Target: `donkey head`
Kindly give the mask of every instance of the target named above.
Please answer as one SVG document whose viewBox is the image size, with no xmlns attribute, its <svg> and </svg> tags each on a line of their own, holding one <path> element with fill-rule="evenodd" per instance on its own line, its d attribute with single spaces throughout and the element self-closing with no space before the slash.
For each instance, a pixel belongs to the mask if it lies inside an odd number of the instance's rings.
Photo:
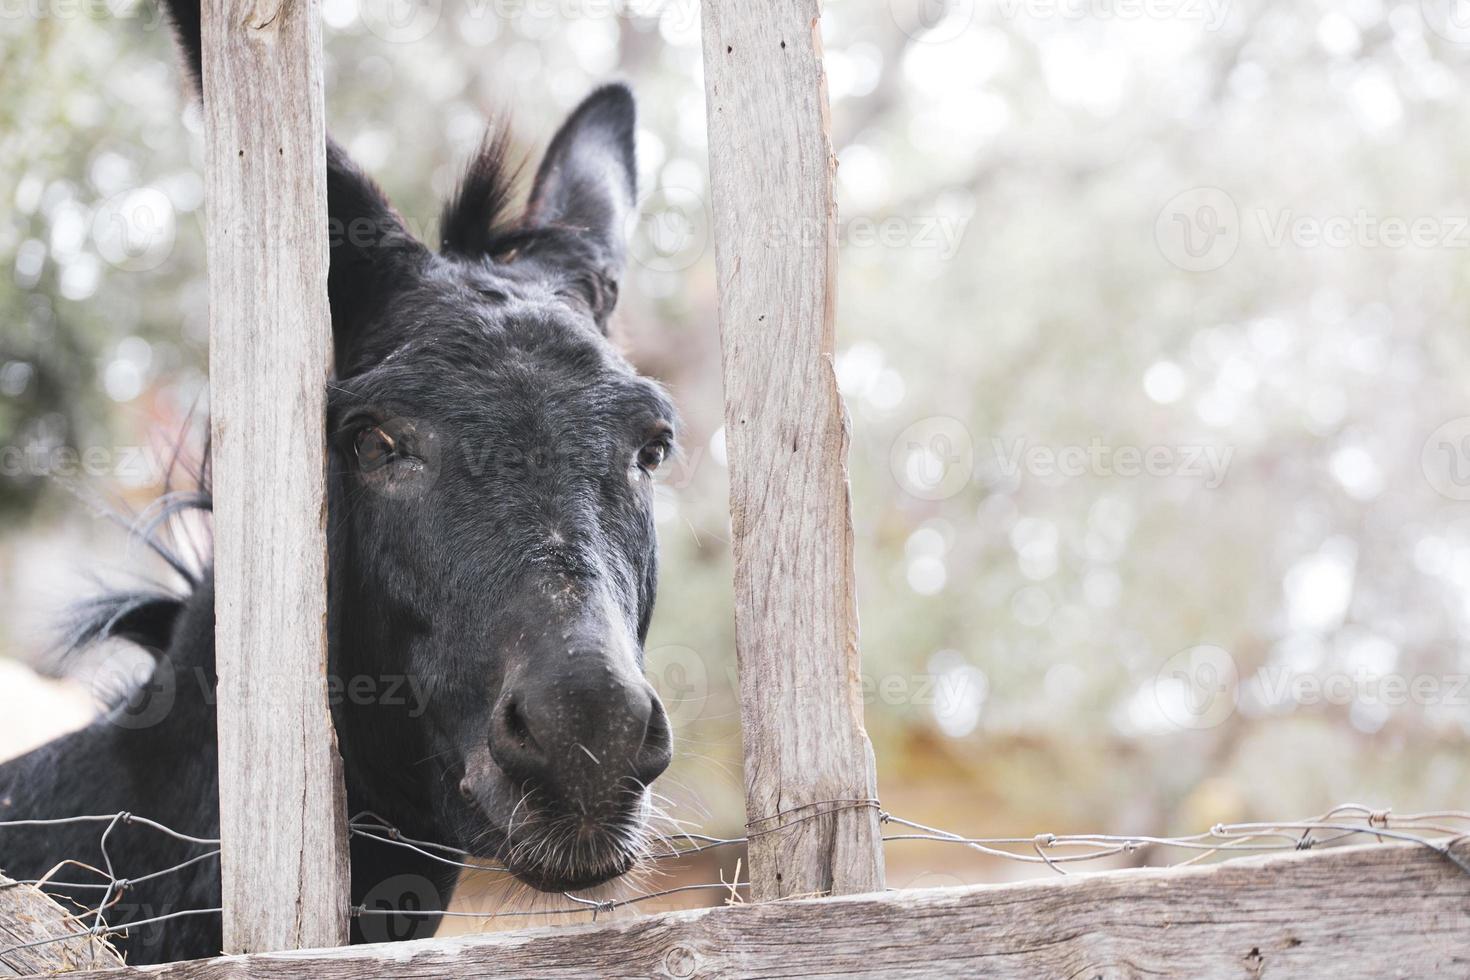
<svg viewBox="0 0 1470 980">
<path fill-rule="evenodd" d="M 381 194 L 333 144 L 328 151 L 332 250 L 329 281 L 338 371 L 329 398 L 332 481 L 333 670 L 345 685 L 338 718 L 353 800 L 427 833 L 450 834 L 471 853 L 504 861 L 520 879 L 545 890 L 589 886 L 627 871 L 641 846 L 650 783 L 670 762 L 671 734 L 663 706 L 643 675 L 643 645 L 654 601 L 657 565 L 650 476 L 671 446 L 674 412 L 659 386 L 638 376 L 604 335 L 624 264 L 624 225 L 634 206 L 633 100 L 627 89 L 612 85 L 589 96 L 558 131 L 535 177 L 524 215 L 508 225 L 500 221 L 509 197 L 504 136 L 488 138 L 442 217 L 443 244 L 436 255 L 413 239 Z M 362 678 L 406 678 L 412 698 L 356 699 L 351 684 Z"/>
</svg>

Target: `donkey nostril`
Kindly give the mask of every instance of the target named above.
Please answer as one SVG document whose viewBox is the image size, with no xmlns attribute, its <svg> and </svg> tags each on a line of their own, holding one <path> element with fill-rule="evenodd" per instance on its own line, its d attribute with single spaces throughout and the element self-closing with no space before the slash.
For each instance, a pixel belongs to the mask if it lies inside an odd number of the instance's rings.
<svg viewBox="0 0 1470 980">
<path fill-rule="evenodd" d="M 514 783 L 538 785 L 561 797 L 597 804 L 625 778 L 631 777 L 646 786 L 664 772 L 671 762 L 672 736 L 667 715 L 651 685 L 641 680 L 621 681 L 611 690 L 590 670 L 578 677 L 555 676 L 534 678 L 534 682 L 503 692 L 492 715 L 488 741 L 491 756 L 499 770 Z"/>
<path fill-rule="evenodd" d="M 651 706 L 643 741 L 635 760 L 635 776 L 645 785 L 652 782 L 668 768 L 672 758 L 672 734 L 667 715 L 657 695 L 650 690 Z"/>
<path fill-rule="evenodd" d="M 535 741 L 516 701 L 512 699 L 506 702 L 504 710 L 504 720 L 507 733 L 524 746 L 531 744 Z"/>
<path fill-rule="evenodd" d="M 507 776 L 518 782 L 544 778 L 549 761 L 544 749 L 534 734 L 528 716 L 522 706 L 522 698 L 515 696 L 507 696 L 496 711 L 489 736 L 489 746 L 492 758 Z"/>
</svg>

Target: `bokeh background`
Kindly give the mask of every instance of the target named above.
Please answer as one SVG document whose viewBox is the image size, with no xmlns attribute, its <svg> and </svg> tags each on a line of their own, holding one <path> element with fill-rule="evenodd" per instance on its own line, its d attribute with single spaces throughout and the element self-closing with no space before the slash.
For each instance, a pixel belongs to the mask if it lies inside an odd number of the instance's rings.
<svg viewBox="0 0 1470 980">
<path fill-rule="evenodd" d="M 1454 3 L 1363 0 L 830 0 L 822 21 L 840 204 L 839 376 L 853 422 L 852 475 L 867 716 L 885 807 L 913 819 L 972 835 L 1193 832 L 1219 821 L 1301 818 L 1347 800 L 1411 811 L 1470 801 L 1470 163 L 1470 21 Z M 0 756 L 16 753 L 92 716 L 89 684 L 37 674 L 62 607 L 108 580 L 156 570 L 100 510 L 148 505 L 179 439 L 196 458 L 208 395 L 201 130 L 157 6 L 143 0 L 15 0 L 0 15 Z M 737 835 L 743 825 L 728 530 L 698 6 L 690 0 L 322 0 L 329 125 L 417 228 L 427 229 L 489 118 L 507 111 L 532 163 L 563 114 L 600 79 L 626 77 L 639 95 L 642 203 L 617 331 L 635 363 L 670 387 L 684 415 L 682 456 L 664 468 L 658 501 L 665 574 L 648 657 L 679 731 L 678 761 L 664 785 L 675 815 L 714 835 Z M 893 886 L 1001 880 L 1037 870 L 910 842 L 886 851 Z M 714 880 L 734 859 L 718 852 L 674 880 Z"/>
</svg>

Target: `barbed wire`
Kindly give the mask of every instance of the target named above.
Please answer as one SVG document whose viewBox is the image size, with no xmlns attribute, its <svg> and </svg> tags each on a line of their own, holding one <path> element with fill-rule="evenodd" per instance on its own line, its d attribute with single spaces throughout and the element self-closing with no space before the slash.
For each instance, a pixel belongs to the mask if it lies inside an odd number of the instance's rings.
<svg viewBox="0 0 1470 980">
<path fill-rule="evenodd" d="M 91 925 L 81 930 L 10 946 L 0 950 L 0 956 L 48 944 L 90 937 L 104 940 L 136 928 L 164 923 L 188 916 L 221 914 L 221 908 L 182 910 L 132 921 L 118 926 L 109 925 L 104 914 L 121 901 L 123 895 L 131 886 L 165 877 L 219 856 L 219 839 L 197 837 L 179 832 L 159 822 L 124 811 L 112 814 L 0 821 L 0 829 L 57 826 L 82 823 L 105 823 L 99 842 L 104 869 L 73 859 L 64 859 L 40 878 L 2 882 L 0 889 L 28 886 L 48 890 L 48 894 L 76 903 L 65 891 L 102 889 L 103 895 L 95 906 L 83 906 L 80 912 L 66 912 L 67 920 L 80 923 L 90 917 Z M 171 866 L 130 879 L 116 876 L 109 847 L 111 835 L 117 826 L 141 826 L 185 843 L 212 846 L 213 850 L 190 857 Z M 68 867 L 92 872 L 102 878 L 101 882 L 56 881 L 51 877 Z"/>
<path fill-rule="evenodd" d="M 678 860 L 718 849 L 744 846 L 754 840 L 842 810 L 874 808 L 881 827 L 899 827 L 911 832 L 883 834 L 884 843 L 919 841 L 957 845 L 989 858 L 1043 866 L 1058 874 L 1068 874 L 1063 866 L 1105 861 L 1150 850 L 1191 854 L 1156 866 L 1182 867 L 1232 855 L 1322 849 L 1352 841 L 1409 842 L 1431 850 L 1470 876 L 1470 853 L 1457 853 L 1457 846 L 1470 839 L 1470 811 L 1443 810 L 1404 814 L 1353 803 L 1340 805 L 1317 816 L 1300 820 L 1220 823 L 1203 832 L 1182 836 L 1042 833 L 1026 837 L 976 837 L 960 835 L 888 812 L 876 799 L 839 799 L 800 804 L 748 822 L 745 837 L 721 837 L 689 831 L 655 835 L 651 862 Z M 66 916 L 83 927 L 75 931 L 0 949 L 1 956 L 40 945 L 90 937 L 105 939 L 188 916 L 221 914 L 221 908 L 186 909 L 111 926 L 105 916 L 132 886 L 184 871 L 220 856 L 220 839 L 188 835 L 146 818 L 125 811 L 112 814 L 0 821 L 0 828 L 39 827 L 92 822 L 104 825 L 99 840 L 104 868 L 65 859 L 40 878 L 0 883 L 0 889 L 32 885 L 76 903 L 68 891 L 102 891 L 102 899 Z M 727 904 L 740 902 L 750 882 L 740 880 L 741 861 L 737 860 L 732 880 L 681 885 L 612 899 L 596 899 L 563 892 L 570 905 L 552 908 L 481 911 L 351 907 L 350 917 L 392 916 L 491 920 L 590 913 L 594 920 L 600 914 L 680 894 L 704 891 L 725 891 Z M 133 878 L 117 877 L 108 844 L 117 826 L 139 825 L 182 842 L 212 848 L 167 867 Z M 362 811 L 348 822 L 350 836 L 408 850 L 435 862 L 464 871 L 512 874 L 504 865 L 463 860 L 465 852 L 451 845 L 410 837 L 377 813 Z M 53 879 L 66 867 L 98 875 L 96 882 Z"/>
</svg>

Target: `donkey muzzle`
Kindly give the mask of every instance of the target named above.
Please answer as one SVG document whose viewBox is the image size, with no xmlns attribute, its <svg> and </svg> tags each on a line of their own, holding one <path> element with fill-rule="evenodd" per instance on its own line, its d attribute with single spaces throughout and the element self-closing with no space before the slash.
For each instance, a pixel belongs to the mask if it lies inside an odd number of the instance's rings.
<svg viewBox="0 0 1470 980">
<path fill-rule="evenodd" d="M 673 742 L 667 714 L 650 683 L 616 664 L 611 656 L 600 650 L 571 648 L 560 657 L 561 664 L 540 664 L 504 685 L 492 714 L 488 739 L 492 758 L 509 779 L 581 808 L 589 816 L 602 809 L 621 809 L 641 798 L 643 789 L 669 767 Z"/>
</svg>

